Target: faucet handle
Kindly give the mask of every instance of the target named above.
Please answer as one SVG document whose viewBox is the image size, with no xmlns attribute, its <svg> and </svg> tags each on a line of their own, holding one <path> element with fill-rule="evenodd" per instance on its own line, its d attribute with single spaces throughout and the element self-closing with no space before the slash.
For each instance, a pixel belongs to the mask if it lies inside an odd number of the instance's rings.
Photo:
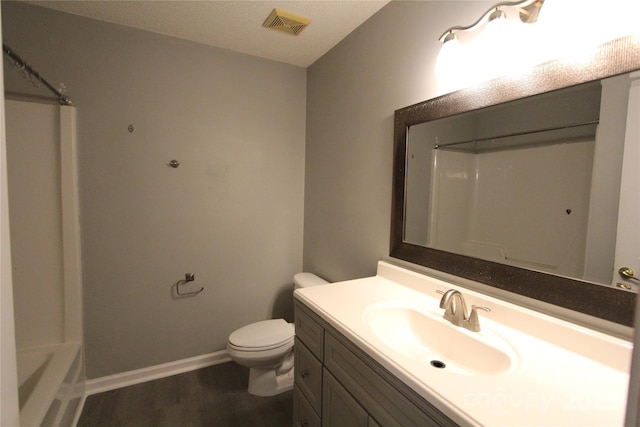
<svg viewBox="0 0 640 427">
<path fill-rule="evenodd" d="M 483 310 L 487 312 L 491 312 L 490 308 L 484 306 L 480 306 L 472 305 L 470 314 L 468 320 L 464 324 L 465 328 L 474 332 L 478 332 L 481 330 L 477 310 Z"/>
</svg>

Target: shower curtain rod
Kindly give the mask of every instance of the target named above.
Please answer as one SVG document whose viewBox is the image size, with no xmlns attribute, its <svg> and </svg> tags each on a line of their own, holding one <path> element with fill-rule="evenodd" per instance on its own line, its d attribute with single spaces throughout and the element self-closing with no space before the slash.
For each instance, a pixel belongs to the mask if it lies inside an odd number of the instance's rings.
<svg viewBox="0 0 640 427">
<path fill-rule="evenodd" d="M 68 96 L 63 94 L 46 80 L 36 71 L 31 67 L 19 56 L 3 42 L 3 52 L 13 61 L 16 68 L 27 72 L 32 77 L 28 77 L 31 81 L 33 77 L 39 82 L 45 85 L 56 97 L 60 105 L 72 105 L 72 101 Z"/>
</svg>

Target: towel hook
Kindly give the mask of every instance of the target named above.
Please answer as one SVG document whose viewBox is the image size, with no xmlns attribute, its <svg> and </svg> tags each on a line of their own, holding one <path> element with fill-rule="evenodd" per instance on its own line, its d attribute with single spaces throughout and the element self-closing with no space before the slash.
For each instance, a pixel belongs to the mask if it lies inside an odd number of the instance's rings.
<svg viewBox="0 0 640 427">
<path fill-rule="evenodd" d="M 193 273 L 186 273 L 185 275 L 185 279 L 182 279 L 176 282 L 175 287 L 176 285 L 176 291 L 177 295 L 181 296 L 194 296 L 200 293 L 205 289 L 202 286 L 199 290 L 195 291 L 181 293 L 180 290 L 180 286 L 195 280 L 195 274 Z"/>
</svg>

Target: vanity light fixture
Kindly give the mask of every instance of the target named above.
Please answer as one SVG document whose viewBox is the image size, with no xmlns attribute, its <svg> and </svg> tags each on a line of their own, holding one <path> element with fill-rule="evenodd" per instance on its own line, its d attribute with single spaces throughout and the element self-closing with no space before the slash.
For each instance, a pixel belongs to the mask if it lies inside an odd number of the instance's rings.
<svg viewBox="0 0 640 427">
<path fill-rule="evenodd" d="M 520 22 L 525 23 L 532 23 L 536 22 L 541 8 L 545 0 L 524 0 L 513 2 L 502 2 L 493 6 L 488 10 L 475 22 L 468 26 L 455 26 L 448 29 L 438 38 L 444 44 L 451 40 L 449 36 L 459 32 L 472 31 L 479 27 L 486 22 L 491 22 L 497 19 L 508 19 L 505 9 L 512 9 L 518 12 Z"/>
<path fill-rule="evenodd" d="M 438 39 L 443 43 L 439 53 L 436 64 L 436 76 L 443 79 L 446 75 L 450 80 L 452 74 L 461 73 L 464 68 L 463 62 L 471 60 L 464 57 L 459 37 L 465 33 L 476 32 L 476 36 L 482 36 L 474 50 L 496 50 L 495 42 L 508 42 L 514 37 L 510 33 L 515 24 L 528 24 L 535 23 L 545 0 L 524 0 L 522 1 L 509 1 L 496 4 L 483 13 L 477 21 L 468 26 L 454 26 L 446 30 Z M 487 34 L 478 34 L 483 31 Z M 482 55 L 479 51 L 475 53 Z"/>
</svg>

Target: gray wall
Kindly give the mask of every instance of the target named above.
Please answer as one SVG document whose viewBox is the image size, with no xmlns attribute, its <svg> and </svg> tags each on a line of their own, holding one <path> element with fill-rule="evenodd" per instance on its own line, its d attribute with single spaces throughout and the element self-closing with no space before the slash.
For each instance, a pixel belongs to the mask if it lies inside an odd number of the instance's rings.
<svg viewBox="0 0 640 427">
<path fill-rule="evenodd" d="M 224 349 L 229 332 L 242 325 L 282 314 L 290 318 L 291 276 L 302 269 L 306 73 L 304 69 L 132 29 L 59 13 L 21 3 L 2 2 L 3 40 L 52 82 L 64 82 L 78 110 L 80 187 L 83 258 L 85 341 L 88 378 L 94 378 Z M 196 273 L 195 287 L 204 286 L 206 291 L 194 298 L 173 299 L 171 286 L 187 272 Z M 5 65 L 6 89 L 13 92 L 31 91 L 17 73 Z M 182 163 L 176 170 L 166 165 L 174 158 Z"/>
<path fill-rule="evenodd" d="M 310 67 L 307 76 L 307 136 L 305 194 L 304 269 L 319 273 L 332 282 L 375 274 L 377 261 L 389 255 L 393 133 L 393 115 L 395 110 L 436 96 L 440 90 L 434 75 L 435 61 L 441 44 L 437 38 L 448 28 L 455 25 L 469 25 L 491 6 L 491 1 L 393 1 L 386 6 Z"/>
</svg>

